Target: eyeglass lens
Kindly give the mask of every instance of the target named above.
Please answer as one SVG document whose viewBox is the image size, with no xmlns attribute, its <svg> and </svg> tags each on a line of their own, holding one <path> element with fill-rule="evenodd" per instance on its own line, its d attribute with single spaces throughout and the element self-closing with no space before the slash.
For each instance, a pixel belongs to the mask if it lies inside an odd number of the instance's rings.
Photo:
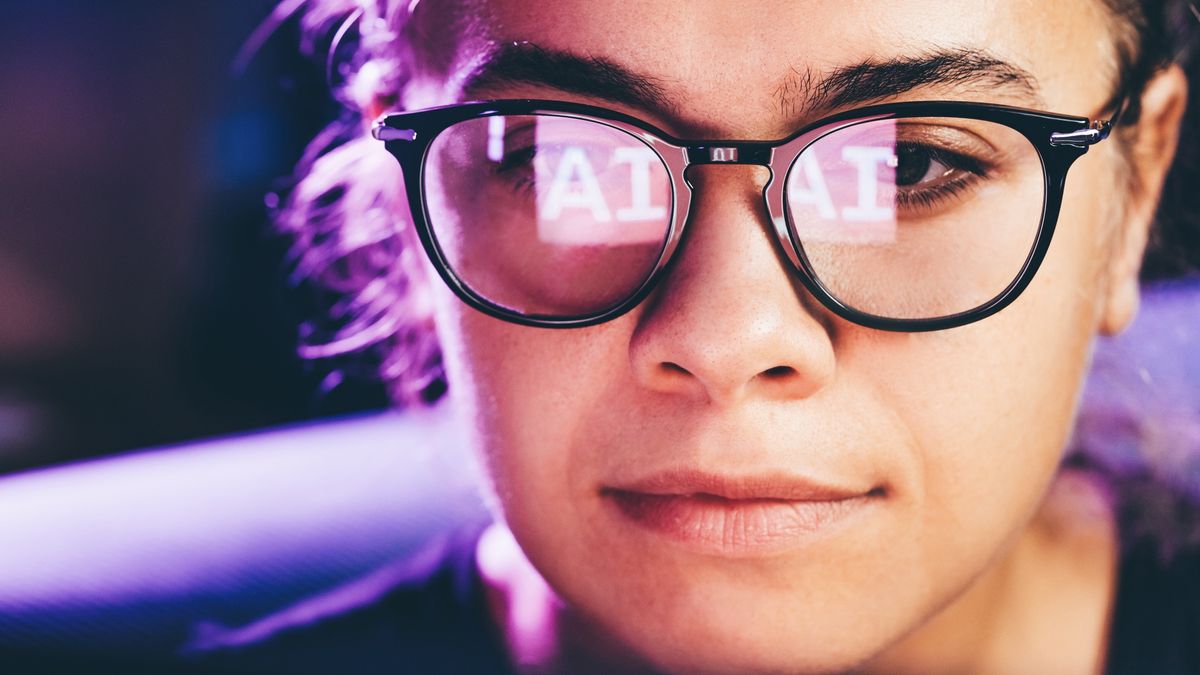
<svg viewBox="0 0 1200 675">
<path fill-rule="evenodd" d="M 1022 134 L 1004 125 L 986 121 L 957 118 L 908 118 L 867 121 L 837 129 L 807 146 L 792 165 L 786 178 L 785 203 L 792 232 L 816 279 L 840 302 L 863 313 L 893 319 L 922 319 L 946 317 L 980 307 L 1004 291 L 1018 277 L 1036 242 L 1046 196 L 1039 152 Z"/>
<path fill-rule="evenodd" d="M 999 123 L 959 118 L 904 118 L 862 121 L 837 128 L 808 145 L 793 161 L 785 177 L 785 212 L 791 234 L 817 281 L 836 299 L 857 311 L 885 318 L 916 319 L 943 317 L 977 308 L 1002 292 L 1018 276 L 1035 242 L 1042 215 L 1045 188 L 1040 156 L 1022 134 Z M 669 238 L 674 207 L 671 177 L 661 157 L 641 139 L 621 129 L 589 119 L 545 114 L 479 117 L 452 125 L 430 143 L 423 183 L 429 225 L 449 268 L 476 296 L 521 315 L 547 317 L 595 315 L 618 306 L 638 292 L 654 272 Z"/>
</svg>

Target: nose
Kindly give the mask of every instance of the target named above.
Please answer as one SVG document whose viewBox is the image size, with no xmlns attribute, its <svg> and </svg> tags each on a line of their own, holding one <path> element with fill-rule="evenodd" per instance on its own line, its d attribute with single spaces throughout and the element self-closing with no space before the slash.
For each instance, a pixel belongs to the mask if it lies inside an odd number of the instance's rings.
<svg viewBox="0 0 1200 675">
<path fill-rule="evenodd" d="M 702 166 L 690 170 L 693 193 L 689 222 L 668 274 L 639 312 L 630 345 L 630 357 L 636 379 L 643 388 L 729 407 L 748 398 L 797 399 L 813 395 L 831 382 L 835 367 L 833 321 L 797 280 L 773 233 L 761 190 L 768 176 L 766 167 Z"/>
</svg>

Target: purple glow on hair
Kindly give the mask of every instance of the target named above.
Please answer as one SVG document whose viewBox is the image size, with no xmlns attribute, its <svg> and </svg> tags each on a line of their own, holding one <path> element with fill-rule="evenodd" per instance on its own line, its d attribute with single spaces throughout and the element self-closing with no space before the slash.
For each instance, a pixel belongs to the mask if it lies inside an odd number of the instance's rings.
<svg viewBox="0 0 1200 675">
<path fill-rule="evenodd" d="M 331 88 L 353 117 L 337 122 L 314 140 L 297 168 L 297 184 L 276 212 L 277 226 L 293 238 L 293 281 L 311 286 L 330 301 L 326 316 L 301 326 L 300 356 L 309 359 L 331 359 L 368 351 L 375 355 L 395 400 L 402 405 L 421 402 L 441 378 L 440 353 L 434 333 L 423 255 L 409 222 L 400 168 L 383 146 L 369 137 L 364 111 L 395 102 L 410 69 L 410 41 L 403 34 L 417 3 L 410 0 L 311 0 L 303 3 L 283 2 L 267 24 L 300 11 L 305 38 L 303 48 L 312 54 L 324 49 Z M 317 47 L 331 33 L 333 45 Z"/>
</svg>

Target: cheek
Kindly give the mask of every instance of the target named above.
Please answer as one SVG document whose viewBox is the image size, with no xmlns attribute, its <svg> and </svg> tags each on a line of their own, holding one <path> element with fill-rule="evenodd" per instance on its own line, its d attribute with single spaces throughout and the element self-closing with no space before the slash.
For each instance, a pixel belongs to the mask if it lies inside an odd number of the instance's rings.
<svg viewBox="0 0 1200 675">
<path fill-rule="evenodd" d="M 1059 464 L 1070 433 L 1104 291 L 1101 272 L 1107 259 L 1109 209 L 1070 186 L 1103 185 L 1108 179 L 1098 167 L 1081 161 L 1072 177 L 1052 245 L 1034 281 L 1016 302 L 1005 310 L 981 322 L 947 332 L 899 337 L 893 350 L 863 349 L 858 360 L 865 378 L 911 430 L 919 445 L 926 502 L 923 515 L 931 540 L 964 553 L 989 551 L 979 540 L 1016 535 L 1041 500 Z"/>
<path fill-rule="evenodd" d="M 516 531 L 523 525 L 544 531 L 570 521 L 566 513 L 553 515 L 556 509 L 570 509 L 579 502 L 571 478 L 583 453 L 572 451 L 600 433 L 588 423 L 592 412 L 602 406 L 615 374 L 629 370 L 620 339 L 608 334 L 622 330 L 620 321 L 582 331 L 522 327 L 502 322 L 465 307 L 449 291 L 437 290 L 437 320 L 454 404 L 470 428 L 505 516 Z"/>
</svg>

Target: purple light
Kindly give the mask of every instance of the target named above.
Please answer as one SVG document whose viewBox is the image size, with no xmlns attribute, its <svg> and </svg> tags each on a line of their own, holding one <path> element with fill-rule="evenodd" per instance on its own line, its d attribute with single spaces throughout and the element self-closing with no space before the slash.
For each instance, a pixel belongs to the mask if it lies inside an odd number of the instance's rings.
<svg viewBox="0 0 1200 675">
<path fill-rule="evenodd" d="M 234 588 L 282 560 L 356 559 L 381 552 L 402 553 L 439 527 L 482 509 L 474 495 L 467 458 L 444 410 L 411 417 L 388 414 L 165 449 L 0 478 L 0 614 L 35 606 L 111 604 Z"/>
</svg>

